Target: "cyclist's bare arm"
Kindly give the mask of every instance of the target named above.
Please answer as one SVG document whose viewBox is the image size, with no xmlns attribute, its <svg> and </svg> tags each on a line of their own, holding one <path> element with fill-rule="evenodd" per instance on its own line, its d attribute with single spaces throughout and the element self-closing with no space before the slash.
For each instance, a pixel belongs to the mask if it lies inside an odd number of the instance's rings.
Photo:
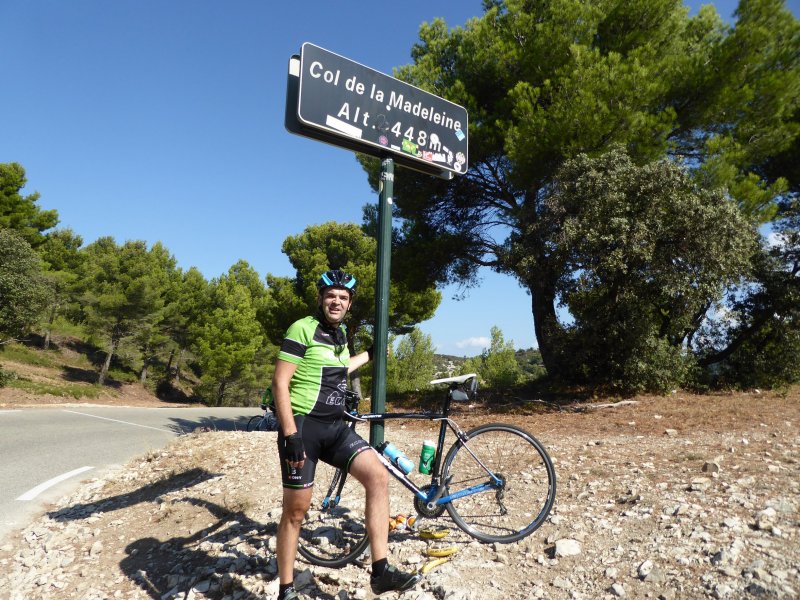
<svg viewBox="0 0 800 600">
<path fill-rule="evenodd" d="M 351 373 L 362 366 L 366 364 L 370 360 L 368 351 L 365 351 L 350 357 L 348 368 L 348 373 Z"/>
<path fill-rule="evenodd" d="M 292 410 L 289 389 L 289 383 L 297 369 L 297 365 L 284 360 L 278 359 L 276 362 L 276 367 L 272 382 L 272 388 L 275 404 L 277 417 L 284 436 L 287 437 L 297 431 Z"/>
</svg>

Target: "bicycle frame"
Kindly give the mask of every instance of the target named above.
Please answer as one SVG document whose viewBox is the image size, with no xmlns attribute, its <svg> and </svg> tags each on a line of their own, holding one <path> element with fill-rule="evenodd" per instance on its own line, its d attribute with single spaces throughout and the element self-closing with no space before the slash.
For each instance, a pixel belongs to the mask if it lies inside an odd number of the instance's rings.
<svg viewBox="0 0 800 600">
<path fill-rule="evenodd" d="M 453 523 L 470 536 L 484 543 L 510 543 L 523 539 L 543 523 L 555 501 L 555 474 L 552 462 L 544 447 L 530 433 L 515 425 L 500 423 L 486 423 L 465 431 L 450 415 L 451 402 L 473 399 L 478 381 L 473 374 L 435 380 L 433 384 L 449 384 L 440 405 L 432 410 L 411 412 L 358 413 L 359 397 L 353 394 L 346 395 L 345 412 L 353 428 L 358 422 L 375 423 L 391 420 L 424 420 L 438 423 L 438 438 L 430 475 L 415 476 L 416 483 L 379 450 L 380 445 L 370 446 L 382 465 L 412 496 L 418 518 L 436 519 L 446 511 Z M 341 567 L 360 555 L 368 546 L 369 540 L 364 524 L 364 492 L 347 487 L 348 472 L 334 468 L 329 486 L 313 500 L 314 508 L 307 516 L 300 553 L 313 564 L 329 567 Z M 448 429 L 455 434 L 455 442 L 450 439 Z"/>
<path fill-rule="evenodd" d="M 406 474 L 394 465 L 373 447 L 384 467 L 405 487 L 410 491 L 431 510 L 437 506 L 443 506 L 454 500 L 493 489 L 500 489 L 504 483 L 470 450 L 464 431 L 449 417 L 452 392 L 457 386 L 453 385 L 449 390 L 441 412 L 379 413 L 350 414 L 354 421 L 379 422 L 398 419 L 439 421 L 440 425 L 437 443 L 437 452 L 431 471 L 431 485 L 427 494 L 412 482 Z M 490 480 L 449 495 L 444 495 L 447 483 L 441 481 L 441 472 L 445 441 L 448 428 L 454 433 L 457 439 L 487 474 Z M 339 482 L 334 482 L 328 495 L 323 502 L 323 507 L 327 507 L 330 494 Z M 338 493 L 334 502 L 334 507 L 338 502 Z M 343 485 L 344 475 L 341 479 Z"/>
</svg>

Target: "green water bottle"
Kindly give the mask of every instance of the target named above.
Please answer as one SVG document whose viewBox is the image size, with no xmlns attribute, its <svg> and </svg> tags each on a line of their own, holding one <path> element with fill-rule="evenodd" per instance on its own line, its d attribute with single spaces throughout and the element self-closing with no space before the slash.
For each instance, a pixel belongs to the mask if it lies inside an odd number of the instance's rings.
<svg viewBox="0 0 800 600">
<path fill-rule="evenodd" d="M 435 443 L 430 440 L 425 440 L 422 446 L 419 463 L 419 472 L 423 474 L 430 474 L 432 469 L 435 456 L 436 448 Z"/>
</svg>

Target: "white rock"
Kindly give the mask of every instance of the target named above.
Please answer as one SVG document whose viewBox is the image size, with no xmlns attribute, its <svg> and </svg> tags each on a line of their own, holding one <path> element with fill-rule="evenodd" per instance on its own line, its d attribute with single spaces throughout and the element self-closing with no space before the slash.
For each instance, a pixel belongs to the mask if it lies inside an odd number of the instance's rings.
<svg viewBox="0 0 800 600">
<path fill-rule="evenodd" d="M 653 569 L 654 565 L 652 560 L 648 559 L 639 565 L 638 570 L 638 576 L 643 579 L 650 574 Z"/>
<path fill-rule="evenodd" d="M 619 583 L 613 583 L 609 589 L 609 592 L 613 595 L 617 597 L 625 597 L 626 593 L 623 585 Z"/>
<path fill-rule="evenodd" d="M 582 548 L 580 543 L 577 540 L 566 538 L 555 541 L 555 551 L 554 553 L 555 557 L 575 556 L 581 554 Z"/>
<path fill-rule="evenodd" d="M 552 583 L 553 586 L 560 589 L 570 589 L 573 587 L 573 583 L 570 580 L 563 577 L 555 577 Z"/>
</svg>

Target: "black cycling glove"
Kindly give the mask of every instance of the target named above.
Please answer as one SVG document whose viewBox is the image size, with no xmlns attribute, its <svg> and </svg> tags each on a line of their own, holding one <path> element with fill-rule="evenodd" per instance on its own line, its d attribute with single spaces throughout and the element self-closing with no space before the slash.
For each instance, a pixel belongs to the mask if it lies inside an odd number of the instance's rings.
<svg viewBox="0 0 800 600">
<path fill-rule="evenodd" d="M 299 432 L 296 432 L 284 438 L 285 458 L 288 462 L 299 462 L 305 460 L 305 453 L 302 438 Z"/>
</svg>

